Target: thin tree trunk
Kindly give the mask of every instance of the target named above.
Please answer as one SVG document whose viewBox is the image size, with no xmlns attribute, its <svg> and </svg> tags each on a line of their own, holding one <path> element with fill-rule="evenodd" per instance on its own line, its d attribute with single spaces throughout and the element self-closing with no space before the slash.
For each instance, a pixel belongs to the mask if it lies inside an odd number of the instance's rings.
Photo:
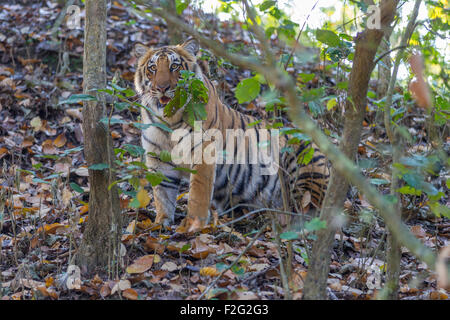
<svg viewBox="0 0 450 320">
<path fill-rule="evenodd" d="M 85 0 L 86 9 L 83 72 L 83 89 L 84 93 L 97 96 L 98 101 L 85 101 L 83 112 L 84 152 L 88 166 L 101 163 L 108 164 L 111 169 L 113 165 L 113 150 L 111 136 L 108 128 L 99 121 L 106 115 L 104 96 L 95 89 L 106 88 L 106 21 L 107 13 L 106 0 Z M 115 175 L 110 169 L 102 170 L 89 170 L 90 195 L 89 202 L 89 214 L 81 245 L 75 259 L 77 265 L 81 267 L 82 272 L 92 273 L 95 271 L 107 269 L 109 260 L 113 261 L 114 253 L 118 247 L 119 234 L 121 230 L 120 208 L 117 189 L 113 187 L 107 190 L 111 183 L 115 181 Z"/>
<path fill-rule="evenodd" d="M 377 89 L 376 96 L 377 94 L 377 99 L 381 99 L 386 96 L 390 80 L 392 63 L 390 54 L 386 54 L 381 60 L 378 66 L 378 74 Z M 391 49 L 390 43 L 390 37 L 392 33 L 393 28 L 389 28 L 386 32 L 380 44 L 379 54 L 383 54 Z M 383 109 L 379 108 L 376 114 L 376 118 L 375 122 L 380 124 L 383 120 Z"/>
<path fill-rule="evenodd" d="M 355 40 L 356 44 L 354 59 L 349 81 L 348 97 L 345 107 L 345 117 L 344 130 L 339 149 L 350 159 L 354 159 L 360 139 L 367 100 L 367 93 L 370 76 L 374 67 L 374 60 L 377 49 L 384 34 L 384 29 L 391 24 L 395 15 L 397 0 L 383 0 L 380 5 L 381 19 L 381 29 L 367 29 L 357 35 Z M 328 190 L 323 205 L 320 218 L 326 221 L 327 227 L 318 232 L 318 239 L 314 242 L 303 293 L 303 299 L 326 299 L 327 280 L 329 271 L 332 247 L 334 236 L 339 226 L 336 220 L 336 213 L 342 210 L 343 205 L 349 185 L 348 181 L 332 167 Z"/>
<path fill-rule="evenodd" d="M 181 31 L 174 25 L 169 21 L 166 21 L 168 27 L 169 43 L 173 45 L 179 44 L 183 42 Z M 169 12 L 173 14 L 173 15 L 177 15 L 176 8 L 176 4 L 175 0 L 168 0 L 165 5 Z"/>
<path fill-rule="evenodd" d="M 398 163 L 402 155 L 402 145 L 400 136 L 391 124 L 391 107 L 396 80 L 399 67 L 403 53 L 415 28 L 415 23 L 421 2 L 421 0 L 416 0 L 415 5 L 404 34 L 402 38 L 400 46 L 403 47 L 397 53 L 386 96 L 386 101 L 384 117 L 385 126 L 387 134 L 393 149 L 393 163 Z M 400 245 L 393 235 L 389 231 L 388 236 L 387 261 L 387 278 L 385 290 L 380 298 L 394 299 L 398 299 L 399 280 L 401 256 L 401 249 Z M 395 196 L 397 213 L 401 216 L 401 197 L 397 190 L 399 186 L 398 169 L 392 166 L 391 191 L 391 195 Z"/>
</svg>

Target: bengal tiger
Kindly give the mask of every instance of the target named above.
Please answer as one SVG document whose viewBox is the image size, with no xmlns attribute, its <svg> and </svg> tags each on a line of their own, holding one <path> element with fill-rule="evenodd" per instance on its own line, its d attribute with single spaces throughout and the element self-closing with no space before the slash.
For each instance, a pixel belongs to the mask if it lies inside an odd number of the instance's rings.
<svg viewBox="0 0 450 320">
<path fill-rule="evenodd" d="M 164 151 L 170 151 L 179 144 L 188 143 L 192 154 L 196 153 L 196 148 L 206 149 L 211 142 L 191 147 L 192 140 L 186 136 L 174 140 L 166 129 L 153 125 L 142 131 L 142 145 L 146 152 L 146 164 L 149 170 L 162 173 L 168 178 L 153 188 L 153 194 L 156 212 L 155 222 L 166 226 L 174 222 L 175 208 L 181 182 L 189 183 L 187 214 L 180 226 L 182 230 L 195 231 L 204 227 L 208 222 L 211 203 L 219 213 L 239 204 L 269 205 L 275 208 L 282 208 L 283 202 L 279 177 L 283 176 L 290 196 L 295 198 L 295 202 L 300 202 L 304 194 L 309 191 L 313 205 L 319 206 L 324 196 L 329 178 L 329 170 L 326 158 L 318 149 L 315 144 L 302 143 L 292 146 L 294 150 L 281 152 L 279 161 L 282 174 L 262 174 L 267 168 L 266 164 L 243 163 L 238 164 L 230 163 L 181 163 L 192 171 L 174 170 L 176 166 L 173 162 L 162 161 L 157 155 Z M 199 43 L 192 38 L 179 45 L 150 48 L 140 43 L 134 45 L 134 54 L 138 58 L 134 81 L 135 88 L 141 104 L 154 112 L 149 112 L 145 108 L 141 108 L 141 117 L 144 124 L 161 123 L 157 116 L 166 121 L 166 125 L 172 130 L 182 129 L 191 135 L 193 128 L 183 120 L 183 107 L 170 117 L 164 117 L 164 108 L 174 95 L 182 70 L 192 71 L 207 87 L 209 99 L 206 105 L 207 118 L 201 124 L 203 132 L 213 128 L 225 137 L 228 129 L 237 129 L 250 130 L 257 144 L 262 144 L 260 136 L 266 125 L 265 121 L 258 123 L 256 118 L 239 112 L 223 104 L 215 87 L 198 63 L 196 57 L 199 50 Z M 307 148 L 313 148 L 312 160 L 306 165 L 299 165 L 297 159 Z M 280 134 L 279 143 L 280 148 L 287 147 L 288 136 Z M 244 153 L 252 153 L 247 139 Z M 226 138 L 222 147 L 226 148 L 227 142 Z M 236 153 L 226 157 L 237 157 Z"/>
</svg>

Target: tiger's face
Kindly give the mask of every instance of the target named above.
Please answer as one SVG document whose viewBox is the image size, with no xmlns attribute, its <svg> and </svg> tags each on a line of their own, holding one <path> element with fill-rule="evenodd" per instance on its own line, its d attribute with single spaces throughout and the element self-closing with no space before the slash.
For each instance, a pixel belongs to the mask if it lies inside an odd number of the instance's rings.
<svg viewBox="0 0 450 320">
<path fill-rule="evenodd" d="M 141 97 L 141 103 L 153 109 L 158 115 L 163 116 L 163 111 L 164 107 L 174 96 L 177 84 L 181 76 L 181 70 L 188 70 L 192 71 L 202 80 L 202 73 L 196 62 L 196 57 L 199 47 L 197 43 L 193 38 L 180 45 L 172 46 L 167 46 L 155 49 L 149 48 L 141 44 L 136 44 L 134 50 L 136 55 L 139 59 L 134 81 L 136 90 Z"/>
</svg>

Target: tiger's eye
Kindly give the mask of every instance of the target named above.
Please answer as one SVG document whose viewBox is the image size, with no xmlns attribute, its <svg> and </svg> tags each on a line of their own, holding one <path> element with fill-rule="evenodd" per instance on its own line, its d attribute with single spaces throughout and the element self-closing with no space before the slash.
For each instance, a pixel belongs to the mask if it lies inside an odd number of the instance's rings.
<svg viewBox="0 0 450 320">
<path fill-rule="evenodd" d="M 179 69 L 180 65 L 178 64 L 172 64 L 170 68 L 172 70 L 170 71 L 175 71 Z"/>
<path fill-rule="evenodd" d="M 152 72 L 156 71 L 156 65 L 151 65 L 150 67 L 149 65 L 149 70 L 154 71 Z"/>
</svg>

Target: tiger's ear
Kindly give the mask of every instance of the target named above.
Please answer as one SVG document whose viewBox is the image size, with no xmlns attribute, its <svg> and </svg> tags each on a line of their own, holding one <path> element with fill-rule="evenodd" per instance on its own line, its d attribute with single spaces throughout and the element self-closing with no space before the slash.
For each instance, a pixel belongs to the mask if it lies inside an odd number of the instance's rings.
<svg viewBox="0 0 450 320">
<path fill-rule="evenodd" d="M 150 48 L 146 46 L 141 43 L 136 43 L 134 46 L 134 55 L 138 58 L 142 56 L 147 53 Z"/>
<path fill-rule="evenodd" d="M 183 44 L 179 45 L 195 57 L 197 54 L 199 50 L 199 45 L 197 41 L 193 38 L 188 38 L 190 39 L 186 40 Z"/>
</svg>

